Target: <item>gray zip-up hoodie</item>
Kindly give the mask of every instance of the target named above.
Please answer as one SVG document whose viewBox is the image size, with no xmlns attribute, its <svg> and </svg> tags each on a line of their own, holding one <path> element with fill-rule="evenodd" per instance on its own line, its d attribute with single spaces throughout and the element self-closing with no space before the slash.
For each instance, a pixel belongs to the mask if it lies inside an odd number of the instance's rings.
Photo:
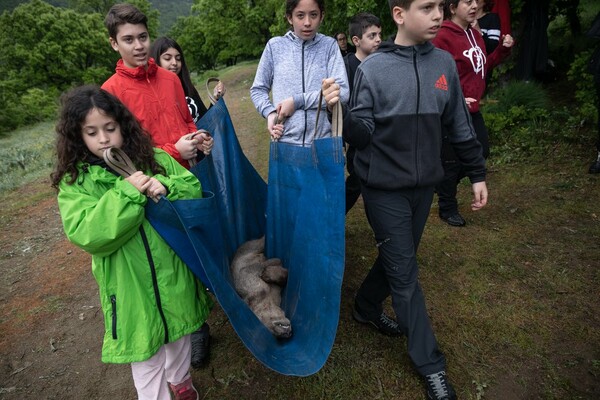
<svg viewBox="0 0 600 400">
<path fill-rule="evenodd" d="M 450 54 L 433 46 L 430 42 L 409 47 L 399 46 L 391 42 L 384 42 L 377 51 L 362 62 L 356 72 L 350 105 L 351 111 L 344 106 L 343 138 L 346 142 L 357 148 L 354 163 L 356 174 L 369 187 L 386 190 L 433 186 L 445 176 L 441 160 L 442 127 L 447 129 L 450 141 L 472 183 L 484 181 L 486 173 L 481 145 L 477 140 L 461 88 L 455 62 Z"/>
<path fill-rule="evenodd" d="M 329 137 L 331 133 L 331 125 L 326 116 L 325 101 L 322 102 L 318 128 L 315 137 L 315 124 L 322 79 L 334 76 L 340 87 L 342 103 L 348 102 L 349 90 L 345 66 L 337 42 L 333 38 L 317 33 L 313 39 L 304 41 L 290 31 L 284 36 L 275 37 L 269 40 L 261 57 L 250 93 L 251 98 L 258 112 L 265 118 L 271 113 L 276 111 L 276 105 L 290 97 L 294 98 L 295 113 L 285 121 L 283 135 L 279 140 L 280 142 L 304 145 L 310 145 L 315 138 Z M 269 92 L 272 92 L 272 102 L 269 97 Z"/>
</svg>

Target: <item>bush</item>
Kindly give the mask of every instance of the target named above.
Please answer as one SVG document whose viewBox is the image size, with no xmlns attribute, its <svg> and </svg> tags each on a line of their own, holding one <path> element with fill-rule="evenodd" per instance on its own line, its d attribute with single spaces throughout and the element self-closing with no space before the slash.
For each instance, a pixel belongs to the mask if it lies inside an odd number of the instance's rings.
<svg viewBox="0 0 600 400">
<path fill-rule="evenodd" d="M 55 118 L 56 116 L 58 105 L 57 100 L 59 93 L 57 89 L 44 90 L 37 88 L 28 89 L 28 90 L 21 98 L 22 111 L 28 124 L 39 122 Z"/>
<path fill-rule="evenodd" d="M 520 81 L 512 81 L 502 88 L 494 92 L 492 100 L 488 102 L 488 112 L 502 113 L 508 111 L 513 107 L 523 107 L 527 109 L 542 109 L 547 108 L 549 103 L 547 95 L 543 87 L 537 83 Z"/>
<path fill-rule="evenodd" d="M 575 97 L 578 106 L 573 109 L 572 123 L 582 125 L 596 122 L 598 117 L 595 105 L 597 102 L 594 86 L 593 77 L 587 70 L 589 60 L 591 55 L 591 51 L 585 51 L 576 55 L 574 60 L 567 74 L 567 79 L 575 85 Z"/>
<path fill-rule="evenodd" d="M 55 153 L 55 139 L 54 126 L 52 122 L 47 121 L 41 123 L 31 124 L 27 127 L 18 129 L 10 134 L 0 138 L 0 157 L 3 161 L 0 165 L 0 192 L 6 192 L 42 176 L 47 176 L 56 158 Z"/>
<path fill-rule="evenodd" d="M 0 136 L 12 131 L 23 124 L 23 120 L 24 120 L 20 114 L 20 105 L 10 100 L 2 103 L 5 103 L 0 105 Z"/>
<path fill-rule="evenodd" d="M 33 124 L 42 121 L 55 119 L 57 115 L 59 91 L 55 88 L 45 89 L 35 88 L 31 88 L 24 91 L 20 97 L 17 93 L 7 91 L 0 101 L 0 133 L 4 133 L 9 132 L 19 127 Z"/>
<path fill-rule="evenodd" d="M 482 110 L 490 136 L 492 156 L 496 162 L 505 163 L 547 156 L 558 143 L 574 140 L 573 130 L 569 128 L 568 120 L 571 115 L 569 109 L 552 109 L 545 90 L 540 84 L 519 81 L 510 83 L 490 95 L 482 105 Z"/>
</svg>

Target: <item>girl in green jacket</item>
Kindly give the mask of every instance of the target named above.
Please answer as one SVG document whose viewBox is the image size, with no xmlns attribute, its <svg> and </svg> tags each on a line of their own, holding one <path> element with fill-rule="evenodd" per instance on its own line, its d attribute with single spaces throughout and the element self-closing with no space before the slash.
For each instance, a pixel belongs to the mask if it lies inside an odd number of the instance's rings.
<svg viewBox="0 0 600 400">
<path fill-rule="evenodd" d="M 58 189 L 58 203 L 66 236 L 71 242 L 92 254 L 92 271 L 98 285 L 105 326 L 102 360 L 109 363 L 131 363 L 134 382 L 140 399 L 170 399 L 169 386 L 176 399 L 196 399 L 198 395 L 189 375 L 191 349 L 189 336 L 204 323 L 212 304 L 202 284 L 151 226 L 145 216 L 145 202 L 165 196 L 170 200 L 200 198 L 201 192 L 200 183 L 195 177 L 164 151 L 153 148 L 150 136 L 144 132 L 129 110 L 114 96 L 95 86 L 84 86 L 73 90 L 63 97 L 61 114 L 57 126 L 57 164 L 52 176 L 52 185 Z M 129 155 L 139 170 L 125 179 L 105 165 L 103 152 L 110 147 L 119 148 Z"/>
</svg>

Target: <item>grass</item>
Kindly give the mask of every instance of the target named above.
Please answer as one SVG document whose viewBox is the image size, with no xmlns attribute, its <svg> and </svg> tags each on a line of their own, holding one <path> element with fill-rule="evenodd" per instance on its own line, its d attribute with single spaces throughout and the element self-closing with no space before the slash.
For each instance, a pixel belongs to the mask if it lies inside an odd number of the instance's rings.
<svg viewBox="0 0 600 400">
<path fill-rule="evenodd" d="M 459 191 L 460 208 L 468 223 L 466 228 L 452 228 L 439 221 L 434 203 L 419 250 L 420 278 L 436 335 L 448 361 L 448 371 L 461 399 L 591 399 L 600 397 L 600 296 L 600 215 L 598 208 L 600 177 L 586 173 L 590 155 L 580 146 L 563 146 L 539 162 L 489 165 L 490 205 L 476 213 L 469 211 L 469 185 L 461 185 Z M 354 294 L 377 254 L 360 200 L 346 218 L 346 266 L 337 336 L 331 355 L 323 369 L 310 377 L 299 378 L 280 375 L 264 367 L 250 355 L 232 329 L 223 311 L 217 306 L 209 318 L 213 339 L 210 365 L 192 373 L 204 399 L 424 399 L 423 384 L 415 372 L 406 353 L 406 340 L 385 337 L 353 321 L 350 314 Z M 248 93 L 257 63 L 243 63 L 217 72 L 227 87 L 226 101 L 242 146 L 261 175 L 266 178 L 269 142 L 265 120 L 256 114 Z M 14 133 L 18 140 L 0 139 L 5 157 L 16 154 L 18 148 L 39 148 L 41 155 L 52 137 L 52 124 L 48 123 Z M 49 162 L 35 156 L 27 165 L 24 173 L 15 167 L 3 173 L 2 182 L 24 183 L 49 173 Z M 37 182 L 31 189 L 31 199 L 52 194 Z M 36 200 L 15 199 L 5 193 L 2 198 L 9 207 Z"/>
<path fill-rule="evenodd" d="M 4 161 L 0 165 L 0 193 L 4 193 L 24 184 L 28 184 L 44 175 L 48 175 L 53 164 L 54 154 L 54 122 L 42 122 L 33 126 L 21 128 L 9 135 L 0 136 L 0 159 Z"/>
</svg>

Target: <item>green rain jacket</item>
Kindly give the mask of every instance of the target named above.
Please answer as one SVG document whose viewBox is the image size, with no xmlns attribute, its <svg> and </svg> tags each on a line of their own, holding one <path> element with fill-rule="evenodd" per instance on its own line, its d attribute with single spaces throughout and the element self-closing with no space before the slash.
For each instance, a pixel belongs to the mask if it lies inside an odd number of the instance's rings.
<svg viewBox="0 0 600 400">
<path fill-rule="evenodd" d="M 149 199 L 128 182 L 100 166 L 80 163 L 78 179 L 72 184 L 68 184 L 66 176 L 59 184 L 58 202 L 65 232 L 70 241 L 92 255 L 92 271 L 98 285 L 105 324 L 105 331 L 102 352 L 102 361 L 109 363 L 127 363 L 143 361 L 151 357 L 163 346 L 197 330 L 207 318 L 212 302 L 202 284 L 152 227 L 145 217 L 145 204 Z M 167 189 L 169 200 L 201 198 L 200 181 L 164 151 L 156 149 L 156 159 L 164 168 L 168 176 L 154 175 Z"/>
</svg>

